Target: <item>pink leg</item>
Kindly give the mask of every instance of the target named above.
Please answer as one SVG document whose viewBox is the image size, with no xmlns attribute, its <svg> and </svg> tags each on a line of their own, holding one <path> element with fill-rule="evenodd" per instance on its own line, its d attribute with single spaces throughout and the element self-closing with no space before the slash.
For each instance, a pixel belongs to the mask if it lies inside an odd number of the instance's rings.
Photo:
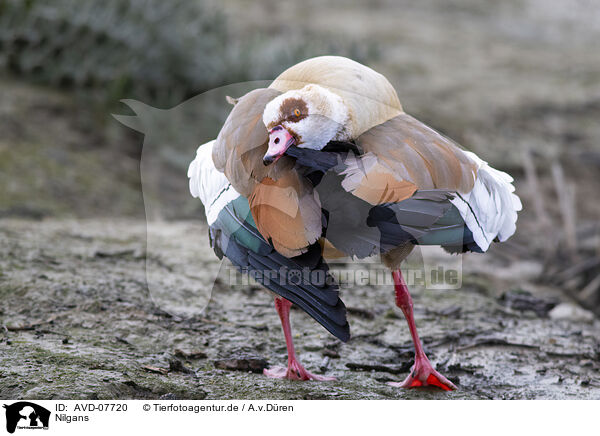
<svg viewBox="0 0 600 436">
<path fill-rule="evenodd" d="M 294 348 L 292 337 L 291 328 L 289 320 L 289 313 L 292 303 L 284 298 L 275 297 L 275 306 L 281 320 L 283 330 L 285 338 L 288 354 L 288 364 L 287 368 L 281 367 L 275 367 L 263 370 L 264 375 L 274 378 L 285 378 L 293 380 L 303 380 L 301 381 L 311 380 L 324 381 L 335 380 L 335 377 L 330 377 L 312 374 L 305 370 L 297 359 Z"/>
<path fill-rule="evenodd" d="M 435 386 L 447 391 L 456 389 L 456 386 L 433 368 L 423 349 L 417 330 L 413 314 L 413 304 L 412 299 L 400 270 L 392 272 L 395 287 L 396 301 L 396 305 L 402 310 L 407 321 L 414 345 L 415 349 L 415 362 L 408 377 L 402 383 L 389 383 L 390 385 L 405 388 L 412 388 L 426 386 Z"/>
</svg>

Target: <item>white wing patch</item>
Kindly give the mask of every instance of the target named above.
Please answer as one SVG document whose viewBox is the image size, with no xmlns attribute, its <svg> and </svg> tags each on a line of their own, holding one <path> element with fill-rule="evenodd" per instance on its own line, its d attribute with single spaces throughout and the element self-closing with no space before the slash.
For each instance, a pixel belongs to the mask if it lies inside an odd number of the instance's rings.
<svg viewBox="0 0 600 436">
<path fill-rule="evenodd" d="M 468 194 L 459 194 L 451 201 L 458 209 L 467 226 L 471 231 L 478 246 L 484 251 L 488 249 L 491 242 L 497 237 L 500 242 L 504 241 L 514 234 L 516 228 L 517 214 L 522 208 L 522 204 L 519 198 L 514 192 L 513 180 L 511 176 L 504 172 L 495 169 L 491 167 L 472 152 L 465 151 L 469 158 L 473 160 L 478 166 L 477 177 L 473 188 Z"/>
<path fill-rule="evenodd" d="M 204 206 L 208 225 L 212 225 L 216 220 L 219 213 L 225 205 L 239 197 L 240 195 L 231 185 L 225 175 L 217 170 L 214 165 L 212 158 L 212 150 L 215 142 L 214 140 L 200 146 L 197 151 L 195 159 L 191 162 L 188 169 L 189 187 L 191 195 L 196 198 L 200 198 Z"/>
</svg>

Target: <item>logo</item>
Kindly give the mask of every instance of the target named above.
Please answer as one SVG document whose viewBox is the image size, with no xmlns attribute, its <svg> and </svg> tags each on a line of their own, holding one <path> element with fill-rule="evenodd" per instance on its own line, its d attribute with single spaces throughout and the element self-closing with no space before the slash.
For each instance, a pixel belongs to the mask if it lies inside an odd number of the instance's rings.
<svg viewBox="0 0 600 436">
<path fill-rule="evenodd" d="M 6 428 L 9 433 L 14 433 L 16 429 L 48 429 L 51 412 L 43 407 L 31 402 L 22 401 L 7 405 L 2 405 L 6 410 Z"/>
</svg>

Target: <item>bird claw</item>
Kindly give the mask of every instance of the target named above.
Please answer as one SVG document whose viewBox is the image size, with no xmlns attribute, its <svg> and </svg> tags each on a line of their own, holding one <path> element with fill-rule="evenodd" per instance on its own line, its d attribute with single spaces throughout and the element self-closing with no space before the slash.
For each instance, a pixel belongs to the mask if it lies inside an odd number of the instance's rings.
<svg viewBox="0 0 600 436">
<path fill-rule="evenodd" d="M 409 389 L 413 388 L 429 386 L 434 386 L 446 391 L 456 390 L 457 388 L 452 382 L 435 370 L 427 358 L 417 358 L 409 376 L 402 382 L 389 382 L 388 384 L 391 386 Z"/>
<path fill-rule="evenodd" d="M 291 362 L 287 368 L 283 367 L 274 367 L 263 370 L 263 374 L 268 377 L 274 378 L 305 381 L 309 380 L 322 381 L 329 381 L 336 380 L 335 377 L 324 376 L 313 374 L 305 370 L 305 369 L 299 362 Z"/>
</svg>

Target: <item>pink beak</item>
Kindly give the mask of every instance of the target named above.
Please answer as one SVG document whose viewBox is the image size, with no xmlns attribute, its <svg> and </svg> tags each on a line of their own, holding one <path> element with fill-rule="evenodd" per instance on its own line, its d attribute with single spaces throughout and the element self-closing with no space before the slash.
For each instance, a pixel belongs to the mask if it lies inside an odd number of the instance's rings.
<svg viewBox="0 0 600 436">
<path fill-rule="evenodd" d="M 268 152 L 264 155 L 263 160 L 264 165 L 269 165 L 272 163 L 277 161 L 286 152 L 288 148 L 294 144 L 296 140 L 293 135 L 291 135 L 287 129 L 280 125 L 273 128 L 269 133 Z"/>
</svg>

